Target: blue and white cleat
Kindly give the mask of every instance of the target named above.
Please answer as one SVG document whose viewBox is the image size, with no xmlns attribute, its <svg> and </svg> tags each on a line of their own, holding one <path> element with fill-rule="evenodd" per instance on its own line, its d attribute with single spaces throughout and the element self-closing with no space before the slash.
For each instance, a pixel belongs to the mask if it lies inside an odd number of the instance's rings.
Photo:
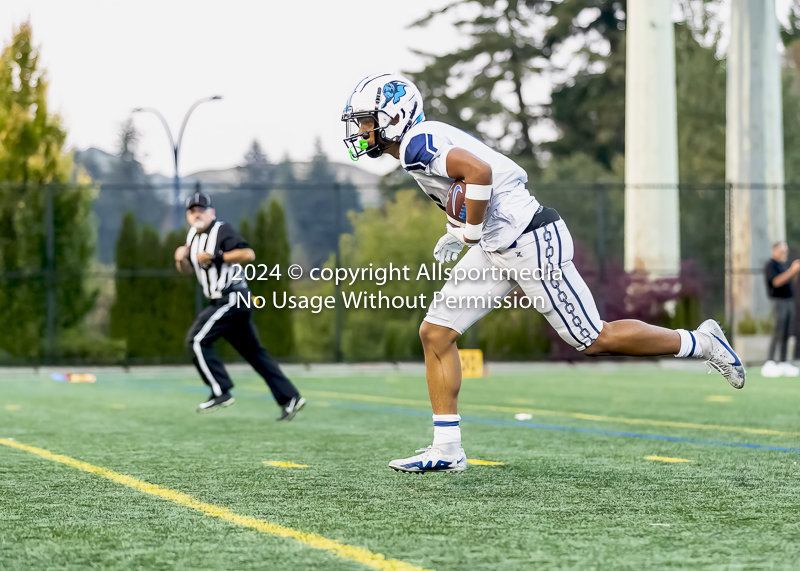
<svg viewBox="0 0 800 571">
<path fill-rule="evenodd" d="M 745 370 L 738 356 L 733 350 L 718 322 L 710 319 L 703 322 L 696 331 L 704 334 L 703 353 L 707 360 L 706 364 L 709 368 L 708 373 L 710 374 L 712 369 L 720 373 L 734 388 L 739 389 L 743 388 L 745 383 Z"/>
<path fill-rule="evenodd" d="M 467 466 L 467 460 L 463 448 L 459 448 L 458 453 L 454 455 L 446 455 L 439 449 L 429 445 L 427 448 L 415 450 L 422 453 L 409 458 L 393 460 L 389 463 L 389 467 L 397 471 L 409 473 L 448 472 L 460 472 L 465 470 Z"/>
</svg>

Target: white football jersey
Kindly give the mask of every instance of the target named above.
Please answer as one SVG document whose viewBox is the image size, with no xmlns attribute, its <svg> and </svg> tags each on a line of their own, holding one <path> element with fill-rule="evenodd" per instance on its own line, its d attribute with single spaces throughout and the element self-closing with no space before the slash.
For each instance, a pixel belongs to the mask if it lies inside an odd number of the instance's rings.
<svg viewBox="0 0 800 571">
<path fill-rule="evenodd" d="M 532 218 L 539 206 L 538 201 L 526 190 L 527 174 L 523 169 L 509 158 L 499 153 L 464 131 L 444 123 L 433 121 L 423 121 L 413 126 L 403 137 L 400 147 L 400 160 L 403 168 L 412 175 L 425 193 L 444 210 L 448 192 L 454 181 L 447 173 L 446 159 L 450 150 L 457 147 L 468 151 L 491 166 L 493 190 L 484 224 L 481 245 L 485 251 L 494 251 L 508 248 L 520 235 Z"/>
</svg>

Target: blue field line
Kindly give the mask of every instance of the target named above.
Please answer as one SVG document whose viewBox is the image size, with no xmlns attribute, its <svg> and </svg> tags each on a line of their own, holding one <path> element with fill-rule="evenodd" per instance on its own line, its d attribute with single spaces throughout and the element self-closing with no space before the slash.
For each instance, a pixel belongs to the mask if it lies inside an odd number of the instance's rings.
<svg viewBox="0 0 800 571">
<path fill-rule="evenodd" d="M 466 417 L 462 416 L 460 420 L 464 421 L 515 427 L 534 428 L 538 429 L 584 433 L 667 441 L 737 447 L 764 450 L 800 453 L 800 449 L 782 447 L 730 442 L 705 440 L 677 437 L 626 432 L 540 424 L 521 421 L 512 421 L 488 419 L 476 417 Z M 432 413 L 413 410 L 395 408 L 375 407 L 360 405 L 350 405 L 338 403 L 329 403 L 330 407 L 360 410 L 396 413 L 409 415 L 430 417 Z"/>
<path fill-rule="evenodd" d="M 659 435 L 574 427 L 541 424 L 521 421 L 513 421 L 489 419 L 477 417 L 467 417 L 461 416 L 462 421 L 466 421 L 504 426 L 584 433 L 676 442 L 737 447 L 764 450 L 800 453 L 800 449 L 752 444 L 705 440 Z M 416 416 L 430 417 L 432 413 L 418 410 L 337 403 L 328 403 L 329 407 L 366 411 L 395 413 Z M 244 397 L 272 400 L 271 395 L 255 395 L 244 393 Z M 208 389 L 196 387 L 183 387 L 183 389 L 192 392 L 207 392 Z"/>
</svg>

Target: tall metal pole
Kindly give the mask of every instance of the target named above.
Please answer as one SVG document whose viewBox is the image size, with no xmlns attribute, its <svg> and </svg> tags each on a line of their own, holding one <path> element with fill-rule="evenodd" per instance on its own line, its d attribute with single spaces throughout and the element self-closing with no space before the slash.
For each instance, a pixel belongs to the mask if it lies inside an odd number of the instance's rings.
<svg viewBox="0 0 800 571">
<path fill-rule="evenodd" d="M 730 186 L 732 314 L 734 335 L 738 334 L 738 324 L 747 319 L 762 320 L 768 316 L 770 309 L 761 268 L 771 255 L 771 242 L 785 239 L 785 217 L 783 179 L 783 146 L 779 40 L 779 29 L 774 0 L 731 0 L 731 37 L 727 60 L 726 178 Z"/>
<path fill-rule="evenodd" d="M 180 180 L 178 166 L 179 146 L 174 146 L 174 166 L 173 189 L 173 229 L 177 230 L 181 228 L 183 219 L 182 211 L 182 207 L 180 199 Z"/>
<path fill-rule="evenodd" d="M 185 115 L 181 125 L 177 141 L 174 140 L 168 124 L 163 115 L 156 108 L 136 108 L 132 112 L 149 112 L 155 114 L 161 122 L 167 134 L 173 155 L 174 170 L 173 185 L 173 206 L 174 210 L 173 227 L 174 230 L 179 230 L 183 223 L 183 210 L 180 198 L 179 155 L 181 143 L 185 129 L 190 116 L 196 108 L 203 103 L 222 99 L 222 96 L 217 95 L 201 99 L 193 103 Z"/>
<path fill-rule="evenodd" d="M 625 206 L 625 267 L 626 271 L 643 270 L 653 277 L 676 275 L 680 272 L 677 120 L 674 27 L 671 17 L 672 0 L 629 0 L 626 31 Z"/>
</svg>

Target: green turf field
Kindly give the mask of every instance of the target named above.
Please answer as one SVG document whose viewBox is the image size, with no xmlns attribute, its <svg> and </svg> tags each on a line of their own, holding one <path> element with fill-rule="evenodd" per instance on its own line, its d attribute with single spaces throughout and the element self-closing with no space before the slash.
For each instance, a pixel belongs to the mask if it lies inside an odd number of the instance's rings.
<svg viewBox="0 0 800 571">
<path fill-rule="evenodd" d="M 719 375 L 623 365 L 603 368 L 537 367 L 527 373 L 463 381 L 462 432 L 468 458 L 503 464 L 470 466 L 464 474 L 407 475 L 388 470 L 386 463 L 431 443 L 432 430 L 424 378 L 400 375 L 327 377 L 309 372 L 295 380 L 310 402 L 292 423 L 275 423 L 278 411 L 262 382 L 252 373 L 236 372 L 235 406 L 203 417 L 193 411 L 206 394 L 192 370 L 99 373 L 97 384 L 55 383 L 44 375 L 1 373 L 0 438 L 66 456 L 61 462 L 7 444 L 0 447 L 0 567 L 4 569 L 364 569 L 365 556 L 380 568 L 453 570 L 580 569 L 800 569 L 800 379 L 761 379 L 753 369 L 744 390 L 735 392 Z M 137 479 L 141 490 L 64 462 L 71 459 Z M 287 528 L 320 536 L 281 537 Z M 306 468 L 273 467 L 264 462 L 290 462 Z M 648 461 L 647 456 L 684 459 L 692 462 Z M 532 421 L 514 420 L 516 412 L 533 413 Z"/>
</svg>

